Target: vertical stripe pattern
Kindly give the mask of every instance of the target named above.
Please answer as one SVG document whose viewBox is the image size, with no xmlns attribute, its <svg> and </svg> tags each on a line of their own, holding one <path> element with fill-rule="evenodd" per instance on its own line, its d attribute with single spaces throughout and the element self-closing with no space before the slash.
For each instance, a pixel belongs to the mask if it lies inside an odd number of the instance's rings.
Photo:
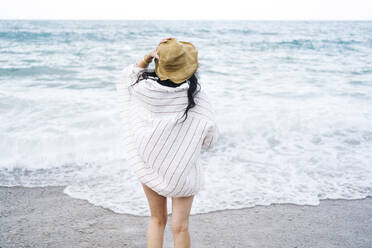
<svg viewBox="0 0 372 248">
<path fill-rule="evenodd" d="M 198 165 L 198 159 L 201 149 L 209 150 L 213 147 L 217 139 L 218 131 L 214 117 L 214 113 L 204 91 L 200 91 L 195 98 L 196 106 L 189 111 L 187 119 L 183 122 L 181 118 L 188 103 L 187 92 L 189 85 L 185 83 L 175 88 L 164 86 L 151 79 L 142 80 L 138 84 L 132 85 L 136 80 L 138 75 L 143 69 L 131 64 L 122 70 L 120 77 L 116 84 L 120 113 L 120 118 L 125 134 L 123 138 L 126 146 L 124 150 L 131 170 L 138 179 L 159 194 L 168 197 L 177 197 L 195 195 L 200 191 L 204 183 L 201 169 Z"/>
</svg>

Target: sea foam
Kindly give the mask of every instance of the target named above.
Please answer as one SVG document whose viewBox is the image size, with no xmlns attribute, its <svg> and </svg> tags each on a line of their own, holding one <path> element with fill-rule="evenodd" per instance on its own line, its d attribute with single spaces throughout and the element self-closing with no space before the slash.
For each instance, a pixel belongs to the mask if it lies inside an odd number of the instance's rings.
<svg viewBox="0 0 372 248">
<path fill-rule="evenodd" d="M 149 211 L 143 189 L 128 167 L 122 138 L 125 132 L 120 125 L 115 86 L 121 68 L 139 59 L 164 37 L 173 36 L 193 43 L 199 50 L 200 82 L 214 105 L 220 132 L 218 143 L 210 152 L 203 152 L 197 165 L 203 168 L 205 187 L 194 200 L 191 214 L 277 203 L 287 203 L 317 205 L 321 199 L 360 199 L 372 194 L 372 32 L 372 22 L 273 22 L 223 21 L 190 22 L 140 21 L 85 22 L 67 21 L 0 21 L 0 185 L 12 186 L 17 185 L 28 186 L 66 185 L 64 192 L 73 197 L 80 198 L 120 213 L 148 215 Z"/>
</svg>

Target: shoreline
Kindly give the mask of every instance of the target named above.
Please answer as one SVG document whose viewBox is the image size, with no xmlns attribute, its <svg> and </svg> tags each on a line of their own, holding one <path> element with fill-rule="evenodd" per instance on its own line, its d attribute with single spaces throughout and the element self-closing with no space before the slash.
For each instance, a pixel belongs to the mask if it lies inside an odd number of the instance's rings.
<svg viewBox="0 0 372 248">
<path fill-rule="evenodd" d="M 350 247 L 367 248 L 372 247 L 372 213 L 372 196 L 361 199 L 352 200 L 344 199 L 323 199 L 318 206 L 284 203 L 276 203 L 265 206 L 260 205 L 239 209 L 219 210 L 190 216 L 190 230 L 192 247 L 308 247 L 315 248 Z M 109 209 L 94 205 L 85 200 L 73 198 L 62 192 L 65 186 L 31 187 L 13 186 L 15 187 L 0 186 L 0 248 L 17 247 L 146 247 L 146 231 L 149 217 L 138 216 L 130 214 L 119 214 Z M 170 227 L 171 214 L 168 219 L 165 235 L 164 247 L 172 247 L 172 233 Z"/>
</svg>

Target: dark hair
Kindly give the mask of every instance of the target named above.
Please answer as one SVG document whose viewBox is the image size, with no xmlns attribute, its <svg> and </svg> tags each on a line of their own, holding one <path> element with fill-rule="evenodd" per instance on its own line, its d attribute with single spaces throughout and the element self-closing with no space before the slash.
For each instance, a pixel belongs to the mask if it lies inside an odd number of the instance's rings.
<svg viewBox="0 0 372 248">
<path fill-rule="evenodd" d="M 200 85 L 198 81 L 197 72 L 196 72 L 187 80 L 186 80 L 189 85 L 188 92 L 187 90 L 188 104 L 183 114 L 180 118 L 185 117 L 183 121 L 181 122 L 184 122 L 187 118 L 188 111 L 196 105 L 194 98 L 200 90 Z M 141 72 L 138 76 L 137 80 L 130 86 L 132 86 L 138 83 L 142 80 L 150 78 L 162 84 L 167 83 L 175 83 L 168 79 L 166 80 L 160 80 L 155 71 L 156 70 L 152 70 L 146 69 L 145 70 Z M 180 82 L 182 83 L 186 83 L 185 80 L 184 82 Z"/>
</svg>

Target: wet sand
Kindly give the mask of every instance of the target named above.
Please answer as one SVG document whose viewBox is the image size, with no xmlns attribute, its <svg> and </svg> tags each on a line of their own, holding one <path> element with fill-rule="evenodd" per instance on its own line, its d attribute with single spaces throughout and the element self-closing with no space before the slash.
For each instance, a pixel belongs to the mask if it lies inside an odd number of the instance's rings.
<svg viewBox="0 0 372 248">
<path fill-rule="evenodd" d="M 319 206 L 301 206 L 290 204 L 279 204 L 234 210 L 227 210 L 204 214 L 190 216 L 191 247 L 198 248 L 210 247 L 227 248 L 267 248 L 301 248 L 305 247 L 314 248 L 372 248 L 372 197 L 360 200 L 322 200 Z M 0 248 L 45 247 L 51 247 L 55 248 L 104 247 L 114 248 L 119 247 L 146 247 L 146 230 L 149 218 L 115 213 L 110 210 L 95 206 L 84 200 L 74 199 L 63 193 L 63 187 L 42 187 L 36 188 L 14 187 L 0 187 Z M 164 248 L 173 247 L 171 230 L 169 223 L 166 228 Z"/>
</svg>

